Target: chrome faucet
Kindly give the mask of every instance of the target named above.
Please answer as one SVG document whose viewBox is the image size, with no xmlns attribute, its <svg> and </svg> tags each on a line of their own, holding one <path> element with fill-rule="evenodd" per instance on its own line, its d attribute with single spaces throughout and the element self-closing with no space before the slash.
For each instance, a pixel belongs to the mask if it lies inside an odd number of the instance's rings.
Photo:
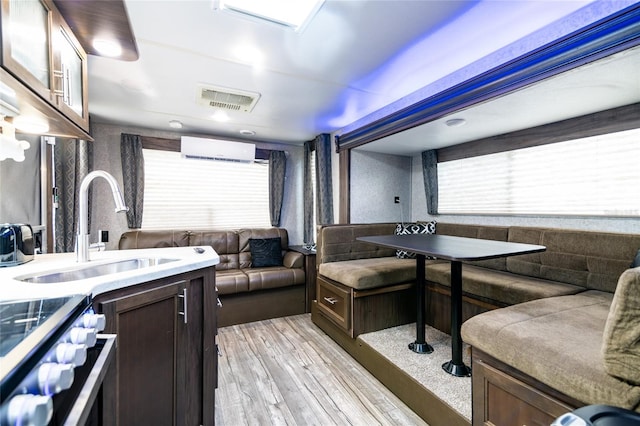
<svg viewBox="0 0 640 426">
<path fill-rule="evenodd" d="M 76 238 L 76 252 L 77 262 L 89 262 L 89 241 L 88 218 L 88 189 L 91 182 L 97 177 L 101 177 L 107 180 L 111 188 L 115 204 L 115 212 L 126 212 L 128 209 L 125 204 L 121 193 L 114 177 L 105 171 L 98 170 L 90 173 L 82 180 L 79 193 L 79 207 L 78 232 Z"/>
</svg>

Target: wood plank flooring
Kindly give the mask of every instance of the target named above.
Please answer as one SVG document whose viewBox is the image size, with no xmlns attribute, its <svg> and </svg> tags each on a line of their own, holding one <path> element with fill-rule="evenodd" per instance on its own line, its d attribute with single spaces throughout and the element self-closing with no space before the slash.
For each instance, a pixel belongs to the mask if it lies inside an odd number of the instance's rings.
<svg viewBox="0 0 640 426">
<path fill-rule="evenodd" d="M 427 425 L 421 419 L 332 340 L 311 322 L 310 313 L 295 316 L 226 327 L 219 329 L 218 342 L 222 355 L 219 359 L 219 379 L 216 394 L 216 426 L 256 425 Z"/>
</svg>

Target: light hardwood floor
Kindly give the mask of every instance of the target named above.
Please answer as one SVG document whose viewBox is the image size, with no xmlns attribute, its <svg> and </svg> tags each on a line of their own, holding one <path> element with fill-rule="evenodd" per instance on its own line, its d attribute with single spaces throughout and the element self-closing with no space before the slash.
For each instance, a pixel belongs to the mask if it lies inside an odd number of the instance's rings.
<svg viewBox="0 0 640 426">
<path fill-rule="evenodd" d="M 310 313 L 295 316 L 226 327 L 219 329 L 218 342 L 222 355 L 219 359 L 219 381 L 216 393 L 216 426 L 256 425 L 427 425 L 375 378 L 311 322 Z"/>
</svg>

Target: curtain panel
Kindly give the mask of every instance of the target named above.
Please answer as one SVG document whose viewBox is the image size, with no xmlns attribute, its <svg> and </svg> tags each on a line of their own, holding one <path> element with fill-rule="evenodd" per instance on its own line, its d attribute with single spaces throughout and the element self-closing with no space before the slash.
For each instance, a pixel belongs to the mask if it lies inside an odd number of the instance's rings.
<svg viewBox="0 0 640 426">
<path fill-rule="evenodd" d="M 422 158 L 423 176 L 427 207 L 428 214 L 433 215 L 437 214 L 438 210 L 438 188 L 437 165 L 437 150 L 429 150 L 422 152 Z"/>
<path fill-rule="evenodd" d="M 333 204 L 332 181 L 331 152 L 331 138 L 329 134 L 320 134 L 315 138 L 316 158 L 316 168 L 317 220 L 319 224 L 333 224 Z"/>
<path fill-rule="evenodd" d="M 125 204 L 129 209 L 126 213 L 128 229 L 137 229 L 141 228 L 143 211 L 144 187 L 144 161 L 142 148 L 142 138 L 138 135 L 134 135 L 122 133 L 120 146 L 123 178 L 123 195 Z"/>
<path fill-rule="evenodd" d="M 304 156 L 303 187 L 303 239 L 304 243 L 315 243 L 315 225 L 313 221 L 314 216 L 313 211 L 314 207 L 313 192 L 312 157 L 312 153 L 315 149 L 315 140 L 304 142 Z"/>
<path fill-rule="evenodd" d="M 269 204 L 271 225 L 276 227 L 280 226 L 281 211 L 283 202 L 286 171 L 286 155 L 284 151 L 270 151 L 269 158 Z"/>
<path fill-rule="evenodd" d="M 84 178 L 93 168 L 93 144 L 84 140 L 56 138 L 56 142 L 53 149 L 55 176 L 56 198 L 57 206 L 54 210 L 54 252 L 58 253 L 75 251 L 75 237 L 78 231 L 78 196 L 81 183 Z M 89 202 L 89 212 L 91 212 L 92 189 L 89 188 L 88 198 Z M 89 226 L 92 219 L 89 214 Z"/>
</svg>

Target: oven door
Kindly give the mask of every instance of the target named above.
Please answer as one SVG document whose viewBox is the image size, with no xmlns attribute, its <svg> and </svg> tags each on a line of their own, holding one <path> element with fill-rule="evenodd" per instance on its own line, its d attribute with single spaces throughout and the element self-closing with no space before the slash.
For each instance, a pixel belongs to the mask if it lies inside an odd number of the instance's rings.
<svg viewBox="0 0 640 426">
<path fill-rule="evenodd" d="M 74 370 L 75 378 L 72 386 L 67 390 L 55 395 L 53 399 L 53 414 L 50 425 L 115 425 L 115 371 L 116 335 L 105 335 L 98 335 L 97 344 L 88 350 L 86 363 Z"/>
</svg>

